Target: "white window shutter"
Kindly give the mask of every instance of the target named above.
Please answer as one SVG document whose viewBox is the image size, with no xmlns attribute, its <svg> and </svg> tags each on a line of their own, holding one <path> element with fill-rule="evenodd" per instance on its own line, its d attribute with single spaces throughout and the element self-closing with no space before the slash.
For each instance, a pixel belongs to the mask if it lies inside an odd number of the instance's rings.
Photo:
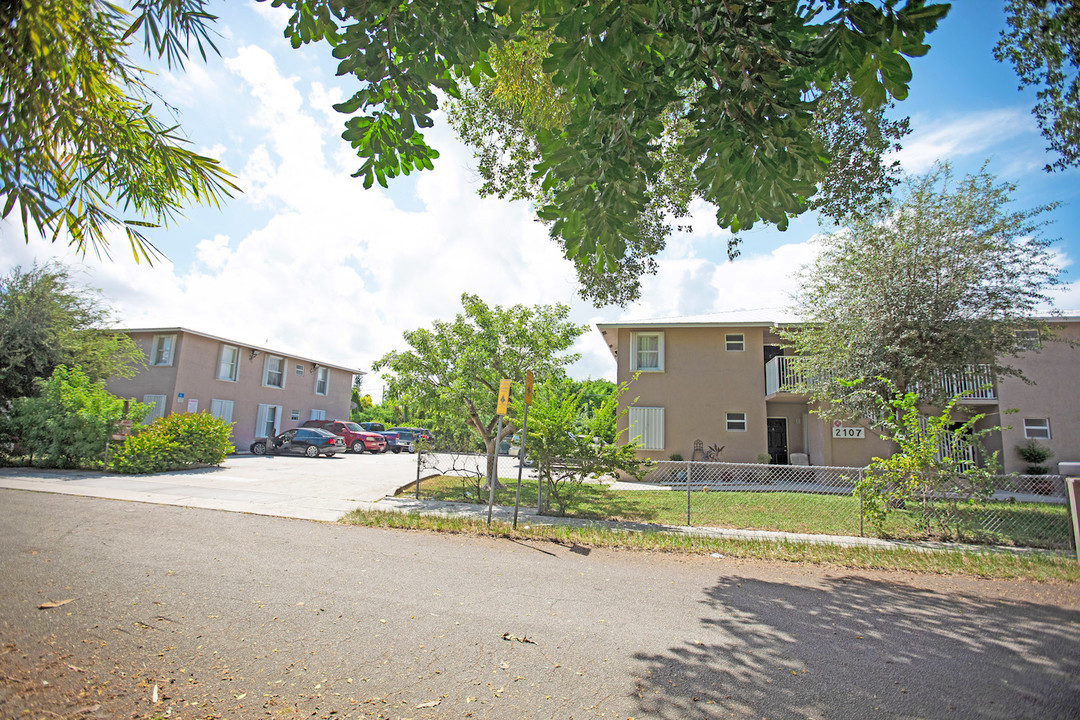
<svg viewBox="0 0 1080 720">
<path fill-rule="evenodd" d="M 664 407 L 630 407 L 629 412 L 629 440 L 638 442 L 642 450 L 664 450 L 665 435 L 664 428 Z"/>
</svg>

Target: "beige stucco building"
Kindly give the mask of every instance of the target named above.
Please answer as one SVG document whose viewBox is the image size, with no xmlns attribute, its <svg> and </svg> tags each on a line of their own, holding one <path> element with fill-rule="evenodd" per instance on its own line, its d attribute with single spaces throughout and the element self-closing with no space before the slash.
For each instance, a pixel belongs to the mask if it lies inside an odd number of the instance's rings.
<svg viewBox="0 0 1080 720">
<path fill-rule="evenodd" d="M 110 393 L 153 405 L 150 417 L 177 413 L 206 411 L 233 423 L 233 442 L 239 451 L 246 452 L 253 439 L 284 431 L 310 419 L 345 419 L 349 417 L 353 376 L 361 371 L 266 348 L 234 341 L 179 327 L 167 328 L 123 329 L 143 351 L 147 365 L 132 379 L 113 378 L 106 385 Z"/>
<path fill-rule="evenodd" d="M 726 321 L 715 316 L 669 320 L 602 323 L 597 325 L 617 362 L 617 381 L 631 383 L 624 397 L 628 412 L 620 420 L 621 437 L 639 437 L 641 455 L 664 461 L 675 455 L 694 460 L 695 440 L 705 448 L 722 447 L 721 460 L 733 462 L 759 462 L 768 454 L 773 462 L 841 466 L 865 466 L 874 456 L 887 456 L 894 448 L 865 423 L 843 422 L 836 427 L 815 414 L 808 398 L 785 390 L 786 355 L 791 353 L 777 333 L 778 323 L 767 321 Z M 1000 379 L 974 374 L 965 387 L 974 389 L 973 396 L 963 402 L 988 415 L 983 424 L 1005 428 L 990 435 L 985 443 L 988 451 L 998 450 L 1005 472 L 1023 472 L 1027 465 L 1017 454 L 1016 446 L 1034 439 L 1053 450 L 1052 467 L 1059 461 L 1080 461 L 1080 344 L 1080 317 L 1050 318 L 1057 340 L 1047 342 L 1007 363 L 1021 369 L 1031 384 L 1012 378 Z"/>
</svg>

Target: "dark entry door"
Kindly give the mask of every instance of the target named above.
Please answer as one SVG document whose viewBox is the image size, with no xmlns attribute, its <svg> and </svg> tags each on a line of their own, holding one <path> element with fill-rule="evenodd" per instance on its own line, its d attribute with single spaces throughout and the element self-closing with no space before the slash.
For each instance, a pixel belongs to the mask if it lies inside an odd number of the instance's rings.
<svg viewBox="0 0 1080 720">
<path fill-rule="evenodd" d="M 771 458 L 772 464 L 786 465 L 789 461 L 788 452 L 787 429 L 787 418 L 767 418 L 767 434 L 768 452 Z"/>
</svg>

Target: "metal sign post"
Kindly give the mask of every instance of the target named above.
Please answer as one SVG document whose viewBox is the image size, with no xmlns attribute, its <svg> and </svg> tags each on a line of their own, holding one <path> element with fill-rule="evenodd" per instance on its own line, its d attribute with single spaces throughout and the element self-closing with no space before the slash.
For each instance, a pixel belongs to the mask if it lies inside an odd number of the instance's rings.
<svg viewBox="0 0 1080 720">
<path fill-rule="evenodd" d="M 509 402 L 511 381 L 504 378 L 500 383 L 497 408 L 498 422 L 495 438 L 495 461 L 488 474 L 489 498 L 489 504 L 487 518 L 487 524 L 490 528 L 492 518 L 496 479 L 497 481 L 498 447 L 501 437 L 503 422 L 503 417 L 507 411 Z"/>
<path fill-rule="evenodd" d="M 498 455 L 498 445 L 503 423 L 503 417 L 500 413 L 498 423 L 498 429 L 495 438 L 495 460 L 493 468 L 489 472 L 488 482 L 489 490 L 489 504 L 487 516 L 487 525 L 491 526 L 495 489 L 495 484 L 497 475 Z"/>
<path fill-rule="evenodd" d="M 526 373 L 524 393 L 524 405 L 525 405 L 521 435 L 521 443 L 518 456 L 519 461 L 518 478 L 515 501 L 514 515 L 513 520 L 513 528 L 517 529 L 517 523 L 520 500 L 523 468 L 525 460 L 525 450 L 527 439 L 527 426 L 529 409 L 532 399 L 534 376 L 531 370 Z M 539 479 L 538 481 L 538 493 L 539 491 Z"/>
</svg>

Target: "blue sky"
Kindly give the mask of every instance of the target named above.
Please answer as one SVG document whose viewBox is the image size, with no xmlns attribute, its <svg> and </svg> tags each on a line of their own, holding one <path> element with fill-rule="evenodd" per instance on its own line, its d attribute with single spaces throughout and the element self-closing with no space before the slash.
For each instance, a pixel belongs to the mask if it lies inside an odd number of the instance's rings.
<svg viewBox="0 0 1080 720">
<path fill-rule="evenodd" d="M 454 316 L 464 290 L 501 305 L 566 302 L 580 323 L 742 311 L 767 319 L 780 316 L 794 287 L 793 272 L 814 257 L 812 238 L 819 230 L 815 217 L 800 217 L 786 233 L 760 227 L 744 234 L 742 258 L 726 260 L 727 233 L 715 227 L 712 209 L 695 207 L 694 233 L 673 236 L 660 259 L 660 275 L 646 279 L 641 301 L 628 308 L 597 309 L 576 299 L 574 272 L 524 204 L 478 198 L 471 152 L 457 142 L 444 121 L 427 134 L 443 154 L 433 171 L 393 181 L 389 190 L 366 190 L 350 174 L 360 164 L 340 135 L 343 119 L 330 106 L 353 92 L 348 80 L 339 81 L 325 44 L 293 50 L 281 35 L 288 13 L 259 2 L 218 3 L 221 57 L 189 62 L 187 72 L 161 72 L 153 84 L 177 109 L 177 119 L 195 147 L 224 161 L 245 191 L 221 208 L 195 208 L 153 238 L 169 260 L 150 267 L 133 263 L 118 242 L 113 261 L 74 257 L 68 249 L 35 241 L 25 245 L 17 228 L 0 225 L 0 271 L 55 257 L 80 266 L 86 280 L 113 299 L 123 326 L 182 326 L 363 369 L 388 350 L 402 347 L 401 332 Z M 1080 255 L 1080 184 L 1077 171 L 1043 173 L 1048 158 L 1031 112 L 1034 92 L 1019 92 L 1012 69 L 994 61 L 991 50 L 1004 23 L 1000 0 L 960 0 L 930 39 L 930 55 L 912 61 L 914 76 L 910 95 L 893 113 L 912 117 L 912 131 L 899 158 L 908 172 L 923 172 L 936 160 L 949 160 L 959 173 L 976 170 L 987 160 L 991 171 L 1016 184 L 1018 207 L 1060 201 L 1047 235 L 1061 239 L 1057 246 L 1068 286 L 1058 295 L 1058 309 L 1080 309 L 1080 284 L 1072 264 Z M 594 327 L 577 346 L 583 358 L 572 370 L 576 376 L 614 377 L 614 362 Z M 378 397 L 381 381 L 372 376 L 365 387 Z"/>
</svg>

